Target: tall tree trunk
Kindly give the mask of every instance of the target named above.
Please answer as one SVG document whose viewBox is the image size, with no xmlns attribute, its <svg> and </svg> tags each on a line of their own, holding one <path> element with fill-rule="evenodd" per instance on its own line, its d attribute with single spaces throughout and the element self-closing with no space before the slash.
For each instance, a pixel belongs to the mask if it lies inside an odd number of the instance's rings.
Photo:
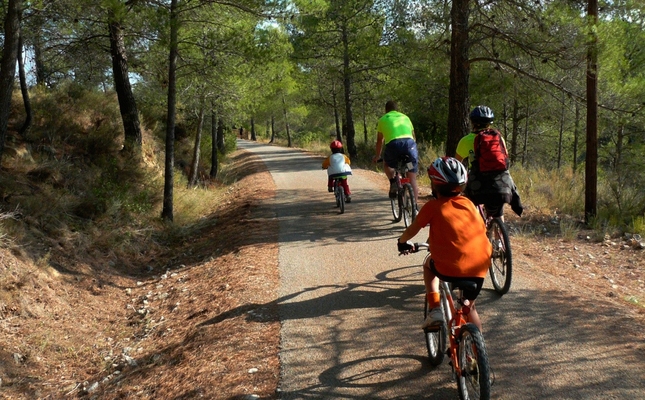
<svg viewBox="0 0 645 400">
<path fill-rule="evenodd" d="M 42 42 L 40 32 L 37 32 L 35 36 L 33 44 L 34 56 L 35 71 L 36 77 L 36 84 L 40 86 L 46 85 L 47 73 L 45 68 L 45 64 L 43 59 Z"/>
<path fill-rule="evenodd" d="M 562 92 L 562 105 L 560 122 L 559 133 L 558 145 L 557 154 L 557 169 L 560 169 L 562 160 L 562 154 L 563 140 L 565 120 L 565 101 L 566 101 L 564 92 Z"/>
<path fill-rule="evenodd" d="M 580 112 L 580 108 L 578 103 L 574 101 L 575 103 L 575 118 L 574 133 L 573 156 L 573 170 L 574 174 L 577 170 L 578 164 L 578 148 L 579 138 Z"/>
<path fill-rule="evenodd" d="M 217 150 L 218 136 L 217 131 L 218 127 L 216 113 L 214 107 L 212 107 L 211 114 L 211 163 L 210 178 L 214 179 L 217 175 L 218 171 L 218 148 Z"/>
<path fill-rule="evenodd" d="M 224 154 L 226 149 L 225 146 L 224 134 L 225 132 L 225 125 L 223 120 L 221 117 L 218 119 L 217 130 L 217 146 L 220 153 Z"/>
<path fill-rule="evenodd" d="M 204 118 L 204 107 L 202 102 L 199 112 L 198 117 L 198 123 L 194 145 L 193 154 L 189 179 L 188 187 L 194 187 L 197 183 L 199 164 L 200 159 L 201 141 Z"/>
<path fill-rule="evenodd" d="M 291 139 L 290 130 L 287 111 L 285 98 L 284 93 L 282 95 L 283 113 L 285 124 L 287 139 L 288 144 L 287 145 L 288 147 L 292 147 L 292 143 Z"/>
<path fill-rule="evenodd" d="M 469 78 L 469 61 L 468 36 L 469 0 L 453 0 L 451 10 L 451 24 L 452 28 L 451 37 L 451 52 L 450 75 L 449 102 L 446 148 L 446 154 L 450 156 L 454 156 L 456 151 L 457 145 L 460 139 L 467 134 L 469 129 L 468 122 L 469 88 L 468 90 Z"/>
<path fill-rule="evenodd" d="M 511 164 L 515 162 L 517 158 L 517 145 L 520 127 L 519 107 L 519 103 L 515 97 L 513 102 L 512 117 L 513 124 L 511 138 L 512 136 L 511 145 L 510 158 Z"/>
<path fill-rule="evenodd" d="M 598 17 L 598 0 L 588 0 L 588 27 L 587 60 L 586 89 L 587 93 L 586 140 L 585 186 L 585 220 L 588 224 L 596 214 L 597 210 L 597 109 L 597 36 L 596 32 Z"/>
<path fill-rule="evenodd" d="M 335 87 L 335 83 L 334 82 L 333 97 L 334 116 L 335 122 L 336 136 L 336 140 L 338 140 L 342 142 L 342 136 L 340 120 L 338 107 L 337 100 L 337 95 Z"/>
<path fill-rule="evenodd" d="M 275 119 L 273 115 L 271 115 L 270 126 L 271 124 L 271 138 L 269 142 L 270 143 L 274 143 L 275 137 Z"/>
<path fill-rule="evenodd" d="M 621 124 L 618 128 L 616 143 L 616 150 L 613 162 L 613 168 L 614 172 L 620 172 L 620 167 L 622 160 L 623 144 L 625 135 L 624 134 L 624 125 Z"/>
<path fill-rule="evenodd" d="M 2 55 L 2 59 L 0 65 L 0 167 L 2 159 L 8 128 L 8 122 L 10 111 L 17 57 L 20 33 L 20 22 L 22 10 L 22 0 L 8 0 L 7 12 L 4 23 L 4 39 Z"/>
<path fill-rule="evenodd" d="M 366 117 L 366 102 L 364 99 L 363 104 L 363 121 L 364 139 L 364 143 L 367 144 L 368 140 L 368 131 Z"/>
<path fill-rule="evenodd" d="M 352 102 L 352 83 L 350 67 L 350 61 L 349 42 L 347 30 L 347 26 L 344 24 L 342 32 L 343 47 L 344 51 L 343 60 L 343 75 L 344 91 L 345 111 L 346 133 L 346 147 L 351 158 L 357 157 L 357 148 L 355 142 L 355 128 L 353 119 Z"/>
<path fill-rule="evenodd" d="M 20 32 L 19 37 L 18 51 L 17 56 L 19 75 L 20 84 L 24 107 L 25 109 L 26 117 L 24 122 L 20 129 L 20 133 L 21 137 L 25 138 L 28 132 L 31 127 L 33 119 L 33 113 L 30 101 L 28 86 L 26 80 L 26 75 L 24 65 L 23 53 L 23 49 L 22 32 Z"/>
<path fill-rule="evenodd" d="M 171 0 L 170 13 L 170 38 L 169 61 L 168 96 L 167 126 L 165 152 L 166 150 L 165 160 L 164 195 L 163 201 L 162 218 L 169 221 L 173 221 L 173 187 L 174 153 L 176 106 L 176 73 L 178 53 L 178 38 L 179 20 L 177 12 L 177 6 L 178 0 Z"/>
<path fill-rule="evenodd" d="M 109 25 L 110 47 L 115 88 L 117 95 L 124 128 L 125 137 L 124 144 L 124 151 L 140 156 L 141 154 L 142 136 L 136 101 L 133 94 L 129 78 L 128 65 L 124 40 L 124 35 L 121 24 L 117 19 L 112 9 L 109 18 L 110 20 Z"/>
<path fill-rule="evenodd" d="M 255 128 L 254 119 L 252 116 L 251 121 L 251 140 L 253 141 L 257 141 L 256 133 Z"/>
<path fill-rule="evenodd" d="M 527 103 L 525 121 L 525 130 L 523 147 L 522 156 L 522 167 L 526 167 L 527 160 L 528 146 L 529 126 L 530 112 L 530 108 L 528 100 Z"/>
</svg>

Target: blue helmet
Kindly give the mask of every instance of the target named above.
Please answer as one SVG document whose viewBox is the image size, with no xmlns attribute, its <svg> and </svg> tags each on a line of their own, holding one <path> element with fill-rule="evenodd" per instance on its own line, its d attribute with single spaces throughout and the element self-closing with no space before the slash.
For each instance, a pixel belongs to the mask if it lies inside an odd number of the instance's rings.
<svg viewBox="0 0 645 400">
<path fill-rule="evenodd" d="M 472 123 L 477 125 L 488 124 L 492 123 L 494 119 L 494 114 L 492 110 L 488 107 L 483 105 L 478 105 L 480 106 L 475 107 L 470 114 L 470 119 Z"/>
</svg>

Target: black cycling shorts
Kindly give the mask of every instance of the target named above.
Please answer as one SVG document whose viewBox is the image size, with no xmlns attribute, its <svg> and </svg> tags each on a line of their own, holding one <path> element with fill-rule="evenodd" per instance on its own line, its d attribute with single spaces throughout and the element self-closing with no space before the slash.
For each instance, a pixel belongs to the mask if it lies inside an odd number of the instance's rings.
<svg viewBox="0 0 645 400">
<path fill-rule="evenodd" d="M 483 286 L 484 278 L 474 277 L 449 277 L 437 272 L 433 260 L 430 260 L 430 271 L 437 277 L 441 280 L 447 282 L 463 281 L 464 280 L 473 281 L 477 284 L 477 288 L 474 290 L 463 290 L 463 294 L 464 298 L 473 301 L 477 298 Z"/>
</svg>

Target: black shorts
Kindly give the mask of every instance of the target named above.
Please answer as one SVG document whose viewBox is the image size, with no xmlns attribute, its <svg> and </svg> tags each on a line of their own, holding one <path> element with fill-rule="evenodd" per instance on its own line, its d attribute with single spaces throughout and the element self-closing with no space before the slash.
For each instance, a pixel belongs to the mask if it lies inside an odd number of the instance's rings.
<svg viewBox="0 0 645 400">
<path fill-rule="evenodd" d="M 473 301 L 477 298 L 483 286 L 484 278 L 474 277 L 449 277 L 437 272 L 433 260 L 430 260 L 430 271 L 441 280 L 447 282 L 453 282 L 466 280 L 476 282 L 477 286 L 475 290 L 463 290 L 463 294 L 464 298 Z"/>
<path fill-rule="evenodd" d="M 495 218 L 502 217 L 503 215 L 503 210 L 505 202 L 504 199 L 497 199 L 497 201 L 487 202 L 484 203 L 484 207 L 486 211 L 486 215 L 490 217 Z"/>
</svg>

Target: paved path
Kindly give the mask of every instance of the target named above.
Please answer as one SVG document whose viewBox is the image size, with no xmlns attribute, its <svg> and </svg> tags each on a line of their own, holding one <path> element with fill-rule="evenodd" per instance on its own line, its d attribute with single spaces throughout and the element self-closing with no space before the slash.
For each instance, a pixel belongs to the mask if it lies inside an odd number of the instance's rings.
<svg viewBox="0 0 645 400">
<path fill-rule="evenodd" d="M 403 223 L 393 224 L 386 194 L 358 173 L 349 178 L 353 202 L 347 205 L 345 214 L 338 214 L 332 194 L 326 192 L 326 173 L 320 169 L 321 160 L 295 150 L 238 140 L 238 146 L 259 155 L 270 170 L 277 187 L 277 195 L 270 205 L 279 220 L 279 248 L 281 340 L 281 399 L 457 399 L 458 395 L 447 362 L 434 369 L 426 361 L 425 344 L 420 326 L 422 320 L 423 290 L 421 271 L 422 253 L 398 258 L 394 241 L 403 229 Z M 533 276 L 530 282 L 539 281 L 539 287 L 529 287 L 524 270 L 530 269 L 518 248 L 514 281 L 510 292 L 501 298 L 495 294 L 487 280 L 478 302 L 491 364 L 496 378 L 493 390 L 493 399 L 645 399 L 645 346 L 642 340 L 645 327 L 625 318 L 617 319 L 614 306 L 600 302 L 593 304 L 580 302 L 573 288 L 562 288 L 548 276 Z M 422 242 L 427 231 L 416 239 Z"/>
</svg>

